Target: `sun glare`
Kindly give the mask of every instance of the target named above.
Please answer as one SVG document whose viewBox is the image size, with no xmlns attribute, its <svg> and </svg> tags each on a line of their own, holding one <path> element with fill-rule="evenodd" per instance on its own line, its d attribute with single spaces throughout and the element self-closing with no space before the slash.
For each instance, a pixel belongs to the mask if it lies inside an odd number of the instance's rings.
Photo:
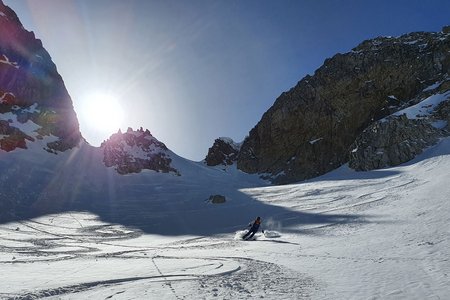
<svg viewBox="0 0 450 300">
<path fill-rule="evenodd" d="M 87 97 L 83 111 L 84 117 L 88 122 L 90 126 L 94 128 L 98 131 L 104 133 L 111 134 L 117 131 L 121 126 L 124 117 L 123 110 L 117 98 L 110 94 L 104 93 L 94 93 Z"/>
</svg>

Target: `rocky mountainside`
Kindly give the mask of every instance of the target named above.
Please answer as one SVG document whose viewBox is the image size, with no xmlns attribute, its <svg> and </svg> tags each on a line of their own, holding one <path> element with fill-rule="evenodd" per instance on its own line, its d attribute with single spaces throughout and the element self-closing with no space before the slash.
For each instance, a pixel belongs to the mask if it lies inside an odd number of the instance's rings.
<svg viewBox="0 0 450 300">
<path fill-rule="evenodd" d="M 135 132 L 129 127 L 126 133 L 119 132 L 113 135 L 106 141 L 102 143 L 101 148 L 103 149 L 104 157 L 103 162 L 108 167 L 114 167 L 119 174 L 139 173 L 144 169 L 165 173 L 173 173 L 180 176 L 178 171 L 171 165 L 172 160 L 171 153 L 165 145 L 152 136 L 149 130 L 140 129 Z"/>
<path fill-rule="evenodd" d="M 450 28 L 446 27 L 440 32 L 432 33 L 420 32 L 403 35 L 397 38 L 383 37 L 365 41 L 348 53 L 336 55 L 328 60 L 311 76 L 306 76 L 291 90 L 282 94 L 252 130 L 244 141 L 238 156 L 237 167 L 244 172 L 266 174 L 274 183 L 285 183 L 307 179 L 323 174 L 348 162 L 355 141 L 371 124 L 393 113 L 420 102 L 432 93 L 433 89 L 440 88 L 442 94 L 448 87 L 450 64 Z M 449 118 L 442 109 L 442 119 Z"/>
<path fill-rule="evenodd" d="M 44 139 L 46 143 L 46 150 L 52 152 L 62 151 L 76 146 L 81 138 L 78 123 L 71 99 L 59 74 L 47 51 L 43 47 L 41 41 L 35 38 L 34 34 L 24 29 L 17 16 L 11 9 L 0 1 L 0 149 L 4 151 L 11 151 L 17 148 L 27 148 L 27 143 Z"/>
</svg>

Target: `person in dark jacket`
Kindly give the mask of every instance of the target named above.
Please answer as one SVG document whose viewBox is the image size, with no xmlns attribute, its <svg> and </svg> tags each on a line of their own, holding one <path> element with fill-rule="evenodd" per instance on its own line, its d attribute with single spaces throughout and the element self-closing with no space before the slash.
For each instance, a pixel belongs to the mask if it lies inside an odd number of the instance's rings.
<svg viewBox="0 0 450 300">
<path fill-rule="evenodd" d="M 259 217 L 258 216 L 254 222 L 249 224 L 249 228 L 251 226 L 250 230 L 241 238 L 245 239 L 251 239 L 255 234 L 258 230 L 261 224 L 261 218 Z"/>
</svg>

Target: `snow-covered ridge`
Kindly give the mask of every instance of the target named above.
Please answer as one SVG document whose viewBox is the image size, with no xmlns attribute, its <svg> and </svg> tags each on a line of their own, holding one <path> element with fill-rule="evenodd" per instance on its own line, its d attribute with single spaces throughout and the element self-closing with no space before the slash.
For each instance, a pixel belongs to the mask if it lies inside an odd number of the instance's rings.
<svg viewBox="0 0 450 300">
<path fill-rule="evenodd" d="M 232 138 L 226 137 L 219 137 L 219 141 L 220 140 L 226 143 L 232 147 L 234 149 L 238 151 L 239 151 L 242 145 L 242 142 L 238 143 L 233 140 Z"/>
<path fill-rule="evenodd" d="M 380 36 L 370 40 L 365 41 L 351 51 L 351 53 L 358 54 L 362 54 L 365 50 L 374 51 L 380 51 L 383 47 L 391 45 L 392 41 L 395 44 L 400 44 L 418 48 L 422 51 L 428 48 L 430 39 L 438 41 L 445 41 L 450 38 L 450 34 L 444 31 L 438 32 L 416 32 L 410 33 L 395 37 L 389 36 Z"/>
<path fill-rule="evenodd" d="M 226 143 L 232 147 L 236 150 L 239 151 L 240 148 L 241 150 L 242 142 L 238 143 L 233 140 L 232 138 L 226 137 L 221 137 L 218 139 Z"/>
</svg>

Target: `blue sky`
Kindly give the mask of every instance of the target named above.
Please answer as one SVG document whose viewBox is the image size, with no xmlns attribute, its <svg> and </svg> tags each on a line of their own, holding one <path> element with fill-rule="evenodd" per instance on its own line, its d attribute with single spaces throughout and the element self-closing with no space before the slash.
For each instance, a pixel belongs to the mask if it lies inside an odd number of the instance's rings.
<svg viewBox="0 0 450 300">
<path fill-rule="evenodd" d="M 450 25 L 450 1 L 409 1 L 303 0 L 290 1 L 242 0 L 139 1 L 93 0 L 3 0 L 15 10 L 27 30 L 33 31 L 53 58 L 72 98 L 80 123 L 82 134 L 90 143 L 97 146 L 112 133 L 111 129 L 99 128 L 86 111 L 86 105 L 92 101 L 92 96 L 104 93 L 114 96 L 123 112 L 119 127 L 147 128 L 173 151 L 186 158 L 198 161 L 203 159 L 215 138 L 226 136 L 241 142 L 281 93 L 288 90 L 307 74 L 312 74 L 328 58 L 339 52 L 347 52 L 364 40 L 380 36 L 395 36 L 414 31 L 440 31 L 444 25 Z"/>
</svg>

